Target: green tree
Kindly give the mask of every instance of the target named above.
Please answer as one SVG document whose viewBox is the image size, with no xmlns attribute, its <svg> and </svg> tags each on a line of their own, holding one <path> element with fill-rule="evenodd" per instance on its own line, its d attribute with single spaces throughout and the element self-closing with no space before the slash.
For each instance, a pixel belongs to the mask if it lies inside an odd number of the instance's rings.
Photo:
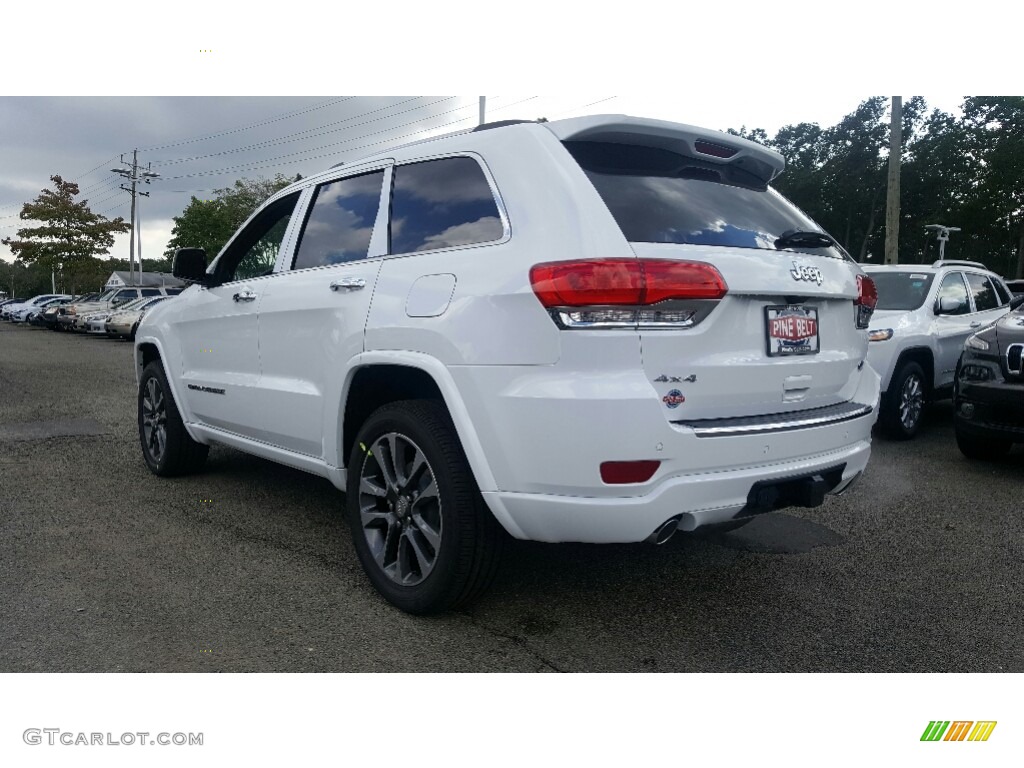
<svg viewBox="0 0 1024 768">
<path fill-rule="evenodd" d="M 16 238 L 5 238 L 0 242 L 8 246 L 19 262 L 34 265 L 46 272 L 66 272 L 73 275 L 90 267 L 96 256 L 107 254 L 114 241 L 114 234 L 129 231 L 129 225 L 120 217 L 110 220 L 91 211 L 86 200 L 75 201 L 79 193 L 79 186 L 55 174 L 49 178 L 53 183 L 53 189 L 44 189 L 34 201 L 25 203 L 19 215 L 20 220 L 39 222 L 37 226 L 27 226 L 17 230 Z"/>
<path fill-rule="evenodd" d="M 235 181 L 233 186 L 215 190 L 211 199 L 202 199 L 192 196 L 188 205 L 180 216 L 174 217 L 172 236 L 165 250 L 165 256 L 169 257 L 180 247 L 203 247 L 211 258 L 217 254 L 234 233 L 265 200 L 278 191 L 302 177 L 297 175 L 294 179 L 278 174 L 272 179 L 240 179 Z"/>
<path fill-rule="evenodd" d="M 964 120 L 971 134 L 977 162 L 975 169 L 976 185 L 963 210 L 962 229 L 969 232 L 967 243 L 990 259 L 994 268 L 1000 268 L 1019 277 L 1024 275 L 1024 97 L 1016 96 L 997 97 L 969 97 L 963 102 Z M 972 229 L 968 231 L 964 225 L 968 224 Z"/>
</svg>

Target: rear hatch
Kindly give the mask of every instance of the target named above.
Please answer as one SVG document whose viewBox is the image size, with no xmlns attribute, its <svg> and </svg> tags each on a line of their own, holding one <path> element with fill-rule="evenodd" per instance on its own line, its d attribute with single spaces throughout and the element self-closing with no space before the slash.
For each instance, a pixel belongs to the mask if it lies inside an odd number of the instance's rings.
<svg viewBox="0 0 1024 768">
<path fill-rule="evenodd" d="M 644 370 L 665 402 L 664 415 L 670 422 L 786 413 L 835 405 L 853 398 L 867 346 L 864 315 L 858 328 L 857 305 L 862 279 L 854 262 L 811 220 L 767 184 L 782 168 L 782 158 L 770 150 L 726 135 L 686 128 L 685 132 L 630 133 L 636 126 L 618 126 L 611 134 L 591 129 L 582 140 L 562 140 L 606 203 L 638 259 L 646 263 L 693 262 L 714 266 L 724 282 L 723 295 L 715 299 L 668 301 L 650 307 L 663 312 L 637 320 Z"/>
</svg>

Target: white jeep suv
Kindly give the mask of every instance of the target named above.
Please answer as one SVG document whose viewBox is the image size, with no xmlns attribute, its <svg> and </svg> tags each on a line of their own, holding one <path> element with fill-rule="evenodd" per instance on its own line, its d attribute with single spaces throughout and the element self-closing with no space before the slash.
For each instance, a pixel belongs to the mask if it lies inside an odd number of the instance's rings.
<svg viewBox="0 0 1024 768">
<path fill-rule="evenodd" d="M 879 300 L 871 322 L 868 361 L 881 377 L 882 393 L 879 425 L 886 435 L 895 439 L 911 439 L 919 430 L 924 407 L 928 401 L 951 396 L 956 366 L 967 337 L 994 322 L 1010 311 L 1012 296 L 1002 279 L 978 262 L 946 260 L 927 265 L 864 266 L 876 285 Z"/>
<path fill-rule="evenodd" d="M 547 542 L 662 542 L 678 530 L 740 522 L 781 506 L 820 506 L 825 494 L 841 492 L 866 468 L 879 391 L 879 378 L 865 362 L 874 285 L 828 235 L 768 185 L 785 164 L 774 151 L 730 135 L 668 122 L 620 116 L 594 116 L 560 121 L 493 124 L 400 147 L 308 178 L 274 195 L 246 222 L 208 267 L 202 250 L 182 248 L 175 256 L 174 275 L 195 283 L 176 301 L 155 306 L 137 329 L 138 428 L 145 462 L 159 476 L 199 469 L 211 443 L 220 443 L 327 478 L 344 492 L 356 551 L 374 586 L 397 606 L 416 614 L 444 610 L 479 595 L 494 572 L 504 535 Z"/>
</svg>

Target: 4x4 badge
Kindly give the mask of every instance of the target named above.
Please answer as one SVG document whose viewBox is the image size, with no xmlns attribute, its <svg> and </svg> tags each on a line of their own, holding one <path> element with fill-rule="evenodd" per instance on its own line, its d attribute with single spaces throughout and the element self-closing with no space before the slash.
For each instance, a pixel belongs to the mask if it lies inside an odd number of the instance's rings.
<svg viewBox="0 0 1024 768">
<path fill-rule="evenodd" d="M 820 286 L 823 281 L 823 276 L 820 268 L 803 265 L 799 265 L 796 261 L 792 261 L 793 267 L 789 272 L 795 281 L 805 281 L 814 282 Z"/>
</svg>

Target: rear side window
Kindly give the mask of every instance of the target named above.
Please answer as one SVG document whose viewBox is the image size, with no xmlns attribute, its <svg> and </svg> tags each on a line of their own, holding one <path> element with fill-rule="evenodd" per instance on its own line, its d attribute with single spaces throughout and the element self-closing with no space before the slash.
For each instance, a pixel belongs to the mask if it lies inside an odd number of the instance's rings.
<svg viewBox="0 0 1024 768">
<path fill-rule="evenodd" d="M 142 296 L 146 297 L 153 296 L 161 295 L 159 289 L 142 289 L 141 292 Z"/>
<path fill-rule="evenodd" d="M 995 287 L 1001 305 L 1007 304 L 1012 300 L 1008 290 L 1001 280 L 989 278 Z"/>
<path fill-rule="evenodd" d="M 318 187 L 298 247 L 293 269 L 303 269 L 347 262 L 366 258 L 379 207 L 384 171 L 371 173 L 339 180 Z"/>
<path fill-rule="evenodd" d="M 563 143 L 585 172 L 604 201 L 627 239 L 632 242 L 677 243 L 776 250 L 775 241 L 788 230 L 821 231 L 820 227 L 784 198 L 751 174 L 728 164 L 718 164 L 692 158 L 661 148 L 605 142 L 570 141 Z M 807 253 L 846 258 L 839 248 L 806 249 Z"/>
<path fill-rule="evenodd" d="M 501 240 L 505 230 L 492 191 L 480 165 L 471 157 L 453 157 L 399 166 L 394 169 L 390 230 L 390 252 L 396 254 L 417 252 Z"/>
<path fill-rule="evenodd" d="M 975 305 L 975 310 L 979 312 L 998 308 L 999 304 L 995 290 L 989 280 L 986 276 L 974 273 L 965 273 Z"/>
</svg>

